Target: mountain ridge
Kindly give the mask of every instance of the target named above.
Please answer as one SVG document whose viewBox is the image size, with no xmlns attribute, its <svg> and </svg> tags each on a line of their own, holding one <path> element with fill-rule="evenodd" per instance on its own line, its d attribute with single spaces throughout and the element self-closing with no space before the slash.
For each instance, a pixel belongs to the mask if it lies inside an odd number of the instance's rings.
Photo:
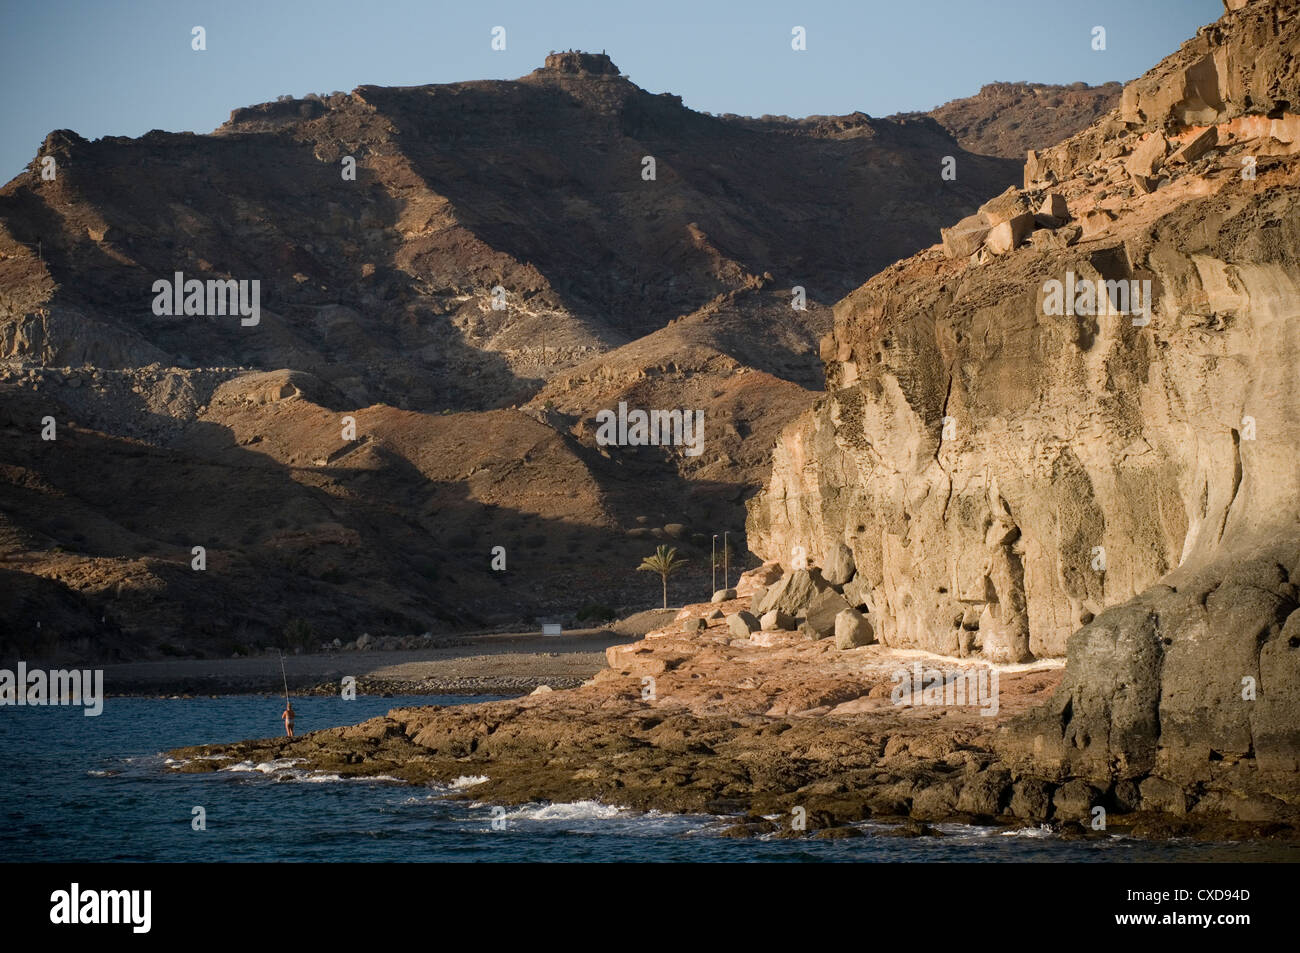
<svg viewBox="0 0 1300 953">
<path fill-rule="evenodd" d="M 606 566 L 635 565 L 652 539 L 688 548 L 703 586 L 712 532 L 740 528 L 742 499 L 760 484 L 777 430 L 821 390 L 817 340 L 829 328 L 830 304 L 867 274 L 926 242 L 955 207 L 968 210 L 1019 178 L 1019 163 L 965 153 L 932 118 L 877 120 L 860 114 L 789 121 L 714 118 L 634 86 L 608 60 L 559 60 L 518 80 L 386 88 L 238 108 L 212 135 L 159 132 L 89 141 L 66 129 L 52 132 L 27 171 L 0 189 L 0 375 L 10 409 L 9 479 L 1 485 L 6 549 L 20 567 L 6 617 L 26 646 L 42 613 L 53 612 L 51 582 L 82 607 L 66 643 L 94 647 L 101 620 L 121 620 L 113 651 L 243 652 L 294 631 L 329 639 L 486 626 L 547 614 L 571 617 L 591 599 L 591 552 Z M 619 403 L 705 410 L 707 451 L 696 459 L 662 448 L 603 448 L 594 443 L 593 415 Z M 261 311 L 256 328 L 231 318 L 155 316 L 151 285 L 178 272 L 191 279 L 258 279 Z M 414 449 L 412 440 L 441 433 L 477 433 L 462 467 L 446 467 Z M 649 579 L 613 569 L 599 571 L 611 604 L 634 608 L 654 597 Z M 248 467 L 272 464 L 282 477 L 261 490 L 274 517 L 248 511 L 236 490 Z M 206 498 L 153 519 L 148 499 L 187 485 L 186 473 L 207 473 Z M 501 457 L 499 447 L 541 446 L 558 479 Z M 85 469 L 98 469 L 113 494 L 89 507 Z M 509 584 L 487 568 L 494 545 L 510 552 Z M 39 443 L 40 420 L 56 418 L 68 443 Z M 193 545 L 208 547 L 208 577 L 187 570 Z M 229 638 L 212 618 L 217 604 L 237 607 Z M 202 579 L 238 579 L 208 603 Z M 957 159 L 956 182 L 938 176 L 945 155 Z M 344 440 L 345 417 L 356 420 L 356 441 Z M 40 177 L 47 158 L 58 168 L 52 182 Z M 573 517 L 575 491 L 591 518 Z M 796 285 L 807 298 L 804 311 L 792 307 Z M 129 460 L 150 459 L 145 477 Z"/>
</svg>

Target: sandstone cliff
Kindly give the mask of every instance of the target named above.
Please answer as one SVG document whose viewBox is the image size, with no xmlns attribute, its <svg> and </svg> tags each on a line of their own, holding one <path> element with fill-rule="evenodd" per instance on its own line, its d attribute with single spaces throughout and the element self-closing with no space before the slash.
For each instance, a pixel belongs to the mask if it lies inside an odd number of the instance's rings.
<svg viewBox="0 0 1300 953">
<path fill-rule="evenodd" d="M 750 505 L 750 548 L 788 564 L 797 545 L 823 564 L 841 541 L 851 548 L 878 636 L 887 644 L 1004 661 L 1069 654 L 1066 675 L 1053 703 L 1005 739 L 1007 755 L 1064 775 L 1210 781 L 1229 810 L 1246 817 L 1264 798 L 1293 795 L 1300 740 L 1300 589 L 1300 491 L 1297 359 L 1300 354 L 1300 115 L 1300 3 L 1287 1 L 1239 4 L 1124 91 L 1120 107 L 1057 147 L 1029 154 L 1024 183 L 944 234 L 944 242 L 884 271 L 835 306 L 835 330 L 822 343 L 828 395 L 782 435 L 768 488 Z M 1097 301 L 1058 308 L 1052 283 L 1095 289 Z M 1149 286 L 1149 310 L 1127 295 Z"/>
</svg>

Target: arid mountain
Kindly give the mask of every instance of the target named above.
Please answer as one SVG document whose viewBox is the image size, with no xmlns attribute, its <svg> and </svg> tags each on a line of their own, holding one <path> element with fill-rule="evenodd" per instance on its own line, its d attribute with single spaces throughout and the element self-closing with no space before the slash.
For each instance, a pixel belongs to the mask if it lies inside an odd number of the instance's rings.
<svg viewBox="0 0 1300 953">
<path fill-rule="evenodd" d="M 836 306 L 834 331 L 821 344 L 827 368 L 827 395 L 781 436 L 769 487 L 750 505 L 749 542 L 756 553 L 789 564 L 796 545 L 822 566 L 851 553 L 876 634 L 885 644 L 1004 662 L 1068 655 L 1064 681 L 1050 704 L 1007 735 L 1005 754 L 1049 778 L 1083 778 L 1181 814 L 1189 804 L 1249 820 L 1295 802 L 1300 749 L 1300 434 L 1298 365 L 1300 334 L 1300 1 L 1233 2 L 1230 11 L 1126 88 L 1117 109 L 1054 148 L 1030 153 L 1022 184 L 946 230 L 939 243 L 878 274 Z"/>
<path fill-rule="evenodd" d="M 1001 82 L 984 85 L 977 95 L 951 101 L 926 113 L 949 131 L 963 148 L 977 154 L 1023 159 L 1029 149 L 1042 148 L 1042 143 L 1055 143 L 1080 131 L 1118 105 L 1122 84 L 1115 82 L 1093 87 L 1080 82 L 1064 86 L 1020 82 Z"/>
<path fill-rule="evenodd" d="M 816 340 L 830 328 L 830 305 L 876 270 L 930 242 L 939 228 L 1020 179 L 1020 162 L 966 153 L 932 118 L 817 117 L 785 121 L 706 116 L 633 86 L 605 57 L 567 52 L 519 81 L 378 89 L 240 108 L 212 135 L 162 133 L 88 141 L 68 130 L 52 132 L 28 170 L 0 190 L 0 419 L 6 436 L 0 470 L 0 653 L 140 654 L 247 651 L 266 644 L 464 629 L 654 604 L 659 581 L 631 569 L 661 540 L 687 549 L 692 565 L 673 585 L 696 598 L 709 593 L 712 533 L 742 535 L 743 501 L 765 478 L 777 432 L 813 402 L 822 382 Z M 634 408 L 704 412 L 703 449 L 598 445 L 595 415 L 622 402 Z M 247 283 L 244 314 L 225 304 L 225 283 L 186 302 L 154 287 L 179 273 L 184 281 Z M 956 158 L 956 180 L 940 178 L 943 157 Z M 506 571 L 490 568 L 495 546 L 505 548 Z"/>
</svg>

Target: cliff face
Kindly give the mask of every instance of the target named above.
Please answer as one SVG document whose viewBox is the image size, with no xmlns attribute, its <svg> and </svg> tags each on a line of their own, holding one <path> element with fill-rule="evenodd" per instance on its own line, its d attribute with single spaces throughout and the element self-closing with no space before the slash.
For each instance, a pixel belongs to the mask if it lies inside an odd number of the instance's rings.
<svg viewBox="0 0 1300 953">
<path fill-rule="evenodd" d="M 1223 17 L 1125 90 L 1121 108 L 1058 147 L 1029 156 L 1025 189 L 1001 197 L 945 235 L 945 242 L 882 272 L 835 306 L 835 330 L 822 343 L 828 395 L 782 434 L 767 490 L 750 502 L 750 548 L 788 564 L 796 545 L 823 562 L 842 539 L 871 595 L 874 630 L 887 644 L 1004 661 L 1069 654 L 1065 679 L 1052 704 L 1007 737 L 1007 756 L 1079 775 L 1208 777 L 1236 771 L 1268 788 L 1297 764 L 1299 648 L 1300 490 L 1297 360 L 1300 356 L 1300 119 L 1290 111 L 1299 98 L 1300 3 L 1252 3 Z M 1149 308 L 1132 293 L 1150 288 Z"/>
</svg>

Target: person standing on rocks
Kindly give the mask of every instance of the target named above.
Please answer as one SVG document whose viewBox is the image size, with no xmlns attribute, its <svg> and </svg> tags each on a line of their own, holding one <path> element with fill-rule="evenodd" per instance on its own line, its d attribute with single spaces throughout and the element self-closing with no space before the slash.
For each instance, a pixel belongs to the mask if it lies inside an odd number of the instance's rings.
<svg viewBox="0 0 1300 953">
<path fill-rule="evenodd" d="M 287 737 L 294 738 L 294 724 L 295 714 L 291 702 L 286 700 L 286 708 L 282 714 L 282 718 L 284 722 Z"/>
</svg>

